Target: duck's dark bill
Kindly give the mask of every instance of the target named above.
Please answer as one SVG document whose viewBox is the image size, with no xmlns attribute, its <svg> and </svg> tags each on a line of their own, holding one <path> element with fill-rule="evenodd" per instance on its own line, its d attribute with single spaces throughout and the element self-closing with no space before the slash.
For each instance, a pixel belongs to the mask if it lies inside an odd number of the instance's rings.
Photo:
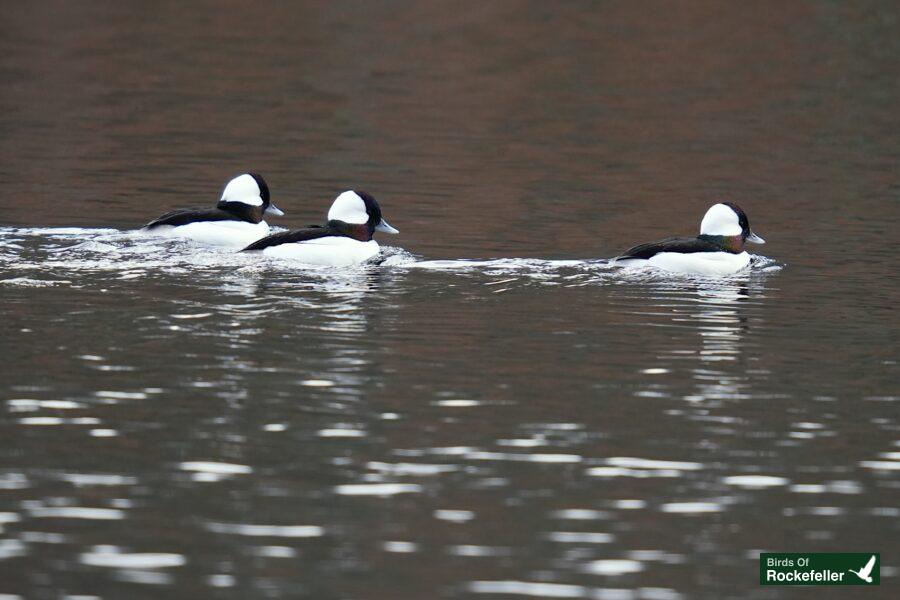
<svg viewBox="0 0 900 600">
<path fill-rule="evenodd" d="M 285 213 L 273 204 L 269 204 L 269 205 L 264 212 L 267 214 L 275 216 L 283 216 Z"/>
<path fill-rule="evenodd" d="M 376 231 L 393 234 L 398 234 L 400 231 L 389 225 L 383 218 L 375 228 Z"/>
<path fill-rule="evenodd" d="M 747 237 L 747 241 L 758 244 L 764 244 L 766 243 L 764 239 L 752 232 L 751 232 L 749 236 Z"/>
</svg>

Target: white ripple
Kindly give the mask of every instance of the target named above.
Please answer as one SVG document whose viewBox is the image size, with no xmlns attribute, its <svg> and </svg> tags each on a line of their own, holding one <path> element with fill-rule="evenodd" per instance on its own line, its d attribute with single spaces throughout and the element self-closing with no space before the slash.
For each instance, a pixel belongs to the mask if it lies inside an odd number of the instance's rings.
<svg viewBox="0 0 900 600">
<path fill-rule="evenodd" d="M 428 476 L 457 471 L 458 467 L 456 465 L 436 464 L 412 463 L 398 463 L 368 462 L 366 468 L 384 473 L 389 473 L 396 476 Z"/>
<path fill-rule="evenodd" d="M 0 490 L 4 490 L 23 489 L 29 486 L 29 482 L 27 478 L 20 473 L 0 473 Z"/>
<path fill-rule="evenodd" d="M 661 562 L 667 564 L 680 564 L 685 562 L 685 555 L 671 553 L 660 550 L 634 550 L 627 553 L 628 558 L 634 560 L 641 562 Z"/>
<path fill-rule="evenodd" d="M 298 538 L 321 537 L 325 532 L 324 528 L 311 525 L 272 525 L 250 524 L 208 523 L 205 528 L 215 533 L 228 534 L 255 537 L 275 537 Z"/>
<path fill-rule="evenodd" d="M 0 512 L 0 526 L 9 523 L 18 522 L 22 519 L 19 514 L 11 512 Z"/>
<path fill-rule="evenodd" d="M 308 387 L 331 387 L 335 384 L 333 381 L 321 379 L 310 379 L 301 381 L 299 384 Z"/>
<path fill-rule="evenodd" d="M 859 494 L 863 493 L 863 488 L 861 484 L 852 480 L 836 480 L 829 481 L 824 484 L 794 484 L 789 487 L 789 491 L 796 493 L 818 494 L 825 493 L 848 494 Z"/>
<path fill-rule="evenodd" d="M 478 406 L 484 404 L 478 400 L 466 399 L 449 399 L 447 400 L 440 400 L 433 403 L 434 405 L 444 407 L 452 407 L 461 408 Z"/>
<path fill-rule="evenodd" d="M 434 517 L 437 519 L 457 523 L 462 523 L 467 522 L 475 518 L 475 513 L 471 511 L 465 510 L 439 509 L 434 511 Z"/>
<path fill-rule="evenodd" d="M 896 470 L 900 470 L 900 461 L 862 461 L 859 463 L 862 467 L 874 470 L 891 471 Z"/>
<path fill-rule="evenodd" d="M 222 588 L 234 587 L 236 580 L 231 574 L 215 574 L 207 577 L 207 582 L 211 587 Z"/>
<path fill-rule="evenodd" d="M 93 394 L 100 398 L 117 400 L 120 399 L 124 400 L 135 399 L 145 399 L 148 397 L 146 393 L 142 392 L 105 391 L 98 391 Z"/>
<path fill-rule="evenodd" d="M 632 457 L 613 457 L 606 460 L 605 463 L 612 466 L 635 469 L 683 470 L 700 470 L 705 466 L 701 463 L 680 461 L 672 461 L 648 459 Z"/>
<path fill-rule="evenodd" d="M 329 429 L 323 429 L 318 431 L 317 434 L 319 437 L 334 438 L 358 438 L 367 436 L 366 431 L 356 429 L 334 428 Z"/>
<path fill-rule="evenodd" d="M 42 408 L 57 410 L 68 410 L 84 408 L 85 405 L 77 402 L 62 400 L 46 400 L 24 399 L 10 399 L 7 402 L 11 412 L 21 412 L 38 410 Z"/>
<path fill-rule="evenodd" d="M 605 559 L 589 562 L 584 568 L 585 572 L 598 575 L 615 576 L 641 572 L 644 568 L 643 564 L 639 561 L 626 559 Z"/>
<path fill-rule="evenodd" d="M 582 586 L 566 584 L 546 583 L 508 580 L 504 581 L 472 581 L 467 586 L 470 592 L 484 594 L 499 594 L 525 596 L 543 598 L 584 598 L 588 592 L 588 588 Z"/>
<path fill-rule="evenodd" d="M 821 484 L 796 484 L 789 487 L 789 491 L 796 493 L 800 493 L 817 494 L 825 493 L 827 490 L 826 486 Z"/>
<path fill-rule="evenodd" d="M 478 557 L 499 556 L 510 555 L 510 550 L 500 547 L 476 545 L 454 545 L 447 548 L 448 554 L 461 557 Z"/>
<path fill-rule="evenodd" d="M 132 485 L 137 483 L 137 478 L 133 477 L 114 474 L 93 474 L 68 473 L 60 475 L 60 479 L 78 486 L 109 486 Z"/>
<path fill-rule="evenodd" d="M 62 534 L 40 531 L 24 531 L 19 534 L 19 539 L 24 542 L 29 543 L 58 544 L 68 543 L 68 537 Z"/>
<path fill-rule="evenodd" d="M 378 484 L 349 484 L 339 485 L 335 487 L 335 492 L 340 495 L 351 496 L 390 496 L 405 493 L 418 493 L 422 491 L 422 486 L 415 484 L 389 483 L 382 483 Z"/>
<path fill-rule="evenodd" d="M 50 287 L 61 284 L 71 284 L 71 281 L 63 280 L 42 280 L 25 277 L 19 277 L 0 280 L 3 284 L 21 287 Z"/>
<path fill-rule="evenodd" d="M 539 436 L 534 438 L 525 438 L 505 439 L 497 440 L 497 445 L 504 446 L 524 448 L 538 447 L 547 445 L 547 440 Z"/>
<path fill-rule="evenodd" d="M 125 518 L 125 512 L 118 509 L 83 507 L 71 507 L 38 507 L 30 509 L 30 513 L 32 517 L 43 518 L 58 518 L 77 519 L 100 520 L 120 520 Z"/>
<path fill-rule="evenodd" d="M 583 532 L 560 531 L 556 532 L 548 532 L 545 536 L 548 540 L 560 543 L 587 544 L 602 544 L 611 543 L 615 538 L 612 534 L 596 532 Z"/>
<path fill-rule="evenodd" d="M 787 479 L 782 477 L 763 475 L 738 475 L 725 477 L 723 481 L 727 485 L 752 489 L 761 489 L 786 485 L 791 482 Z"/>
<path fill-rule="evenodd" d="M 447 456 L 464 456 L 473 452 L 477 452 L 477 449 L 473 447 L 463 446 L 453 446 L 449 447 L 439 447 L 429 448 L 428 452 L 433 454 Z"/>
<path fill-rule="evenodd" d="M 183 462 L 178 465 L 180 469 L 187 471 L 220 475 L 229 475 L 248 474 L 253 472 L 252 467 L 245 465 L 230 463 L 206 461 L 190 461 Z"/>
<path fill-rule="evenodd" d="M 591 468 L 586 471 L 587 475 L 598 477 L 627 477 L 638 478 L 661 477 L 679 477 L 683 475 L 683 472 L 679 470 L 659 469 L 630 469 L 619 467 L 607 466 L 609 467 L 595 467 Z"/>
<path fill-rule="evenodd" d="M 465 454 L 465 458 L 472 460 L 499 460 L 530 462 L 543 463 L 579 463 L 584 459 L 580 455 L 566 454 L 537 453 L 533 454 L 517 453 L 509 453 L 478 451 L 472 451 Z"/>
<path fill-rule="evenodd" d="M 111 228 L 93 228 L 71 227 L 37 227 L 33 228 L 14 228 L 10 230 L 17 235 L 50 236 L 78 236 L 112 234 L 121 234 L 119 230 Z"/>
<path fill-rule="evenodd" d="M 687 514 L 695 514 L 721 512 L 724 508 L 721 504 L 713 502 L 701 502 L 678 502 L 666 503 L 661 506 L 661 511 L 666 513 Z"/>
<path fill-rule="evenodd" d="M 172 553 L 124 553 L 119 548 L 112 546 L 97 546 L 90 552 L 81 553 L 78 560 L 83 564 L 90 566 L 120 569 L 130 569 L 149 570 L 182 566 L 187 562 L 183 555 Z"/>
<path fill-rule="evenodd" d="M 590 509 L 578 508 L 571 508 L 554 511 L 550 517 L 569 520 L 597 520 L 608 519 L 612 516 L 609 512 Z"/>
<path fill-rule="evenodd" d="M 644 500 L 636 499 L 620 499 L 613 502 L 613 507 L 624 510 L 638 510 L 646 507 L 646 503 Z"/>
<path fill-rule="evenodd" d="M 265 558 L 293 558 L 297 556 L 297 551 L 293 548 L 286 546 L 280 546 L 271 545 L 267 546 L 253 547 L 249 549 L 251 553 L 257 556 Z"/>
<path fill-rule="evenodd" d="M 400 541 L 387 541 L 382 544 L 383 551 L 394 553 L 412 553 L 418 551 L 418 545 L 412 542 Z"/>
<path fill-rule="evenodd" d="M 4 539 L 0 541 L 0 560 L 27 555 L 27 547 L 20 540 L 14 539 Z"/>
<path fill-rule="evenodd" d="M 93 437 L 101 437 L 99 438 L 108 437 L 115 437 L 118 435 L 118 431 L 114 429 L 102 428 L 97 428 L 89 431 L 89 435 Z"/>
<path fill-rule="evenodd" d="M 171 585 L 174 580 L 169 574 L 160 571 L 145 569 L 118 569 L 114 571 L 116 580 L 143 585 L 156 585 L 160 586 Z"/>
<path fill-rule="evenodd" d="M 640 600 L 681 600 L 684 596 L 675 590 L 668 588 L 657 588 L 643 587 L 638 589 Z"/>
<path fill-rule="evenodd" d="M 100 423 L 99 419 L 91 417 L 70 418 L 48 417 L 26 417 L 21 419 L 17 422 L 24 425 L 41 426 L 74 425 L 94 425 Z"/>
</svg>

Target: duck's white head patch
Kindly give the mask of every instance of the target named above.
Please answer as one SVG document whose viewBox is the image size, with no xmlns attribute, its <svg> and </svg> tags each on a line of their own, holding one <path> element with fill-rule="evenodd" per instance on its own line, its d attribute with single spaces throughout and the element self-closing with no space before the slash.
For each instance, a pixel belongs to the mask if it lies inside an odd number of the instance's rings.
<svg viewBox="0 0 900 600">
<path fill-rule="evenodd" d="M 261 196 L 261 190 L 256 180 L 249 174 L 242 174 L 229 182 L 223 191 L 220 202 L 236 202 L 245 204 L 251 206 L 262 206 L 264 202 Z"/>
<path fill-rule="evenodd" d="M 365 202 L 357 193 L 351 190 L 341 193 L 334 201 L 328 213 L 328 220 L 337 220 L 352 224 L 363 224 L 368 222 L 369 216 Z"/>
<path fill-rule="evenodd" d="M 731 236 L 740 235 L 742 232 L 739 215 L 730 207 L 724 204 L 720 203 L 712 206 L 706 213 L 701 223 L 700 232 L 701 235 L 723 236 Z"/>
</svg>

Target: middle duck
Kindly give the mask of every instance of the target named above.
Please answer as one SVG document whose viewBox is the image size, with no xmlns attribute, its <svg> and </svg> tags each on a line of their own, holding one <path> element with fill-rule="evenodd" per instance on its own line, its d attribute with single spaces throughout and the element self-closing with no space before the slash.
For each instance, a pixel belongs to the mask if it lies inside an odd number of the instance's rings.
<svg viewBox="0 0 900 600">
<path fill-rule="evenodd" d="M 379 205 L 375 198 L 366 192 L 349 190 L 342 193 L 335 199 L 327 215 L 328 222 L 323 226 L 313 226 L 297 230 L 272 234 L 249 245 L 241 251 L 260 251 L 267 256 L 292 259 L 308 264 L 332 266 L 344 266 L 360 263 L 378 254 L 381 249 L 373 237 L 375 231 L 393 234 L 400 233 L 383 219 Z"/>
</svg>

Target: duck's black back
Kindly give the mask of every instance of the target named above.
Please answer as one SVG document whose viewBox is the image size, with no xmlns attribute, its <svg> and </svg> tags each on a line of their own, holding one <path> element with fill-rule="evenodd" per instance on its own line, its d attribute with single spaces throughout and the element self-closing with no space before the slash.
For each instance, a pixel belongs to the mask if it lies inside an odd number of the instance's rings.
<svg viewBox="0 0 900 600">
<path fill-rule="evenodd" d="M 165 214 L 146 225 L 145 228 L 150 229 L 163 225 L 178 226 L 189 224 L 195 222 L 224 221 L 231 220 L 241 220 L 233 214 L 217 209 L 180 209 Z"/>
<path fill-rule="evenodd" d="M 270 247 L 288 243 L 294 243 L 329 237 L 342 236 L 342 234 L 334 230 L 330 227 L 313 226 L 308 228 L 272 234 L 254 242 L 241 251 L 261 250 Z"/>
<path fill-rule="evenodd" d="M 699 237 L 689 238 L 681 238 L 673 237 L 662 240 L 639 245 L 629 249 L 622 254 L 619 258 L 629 258 L 648 259 L 662 252 L 683 253 L 685 254 L 703 252 L 720 252 L 725 251 L 723 247 L 709 240 L 703 239 Z"/>
</svg>

